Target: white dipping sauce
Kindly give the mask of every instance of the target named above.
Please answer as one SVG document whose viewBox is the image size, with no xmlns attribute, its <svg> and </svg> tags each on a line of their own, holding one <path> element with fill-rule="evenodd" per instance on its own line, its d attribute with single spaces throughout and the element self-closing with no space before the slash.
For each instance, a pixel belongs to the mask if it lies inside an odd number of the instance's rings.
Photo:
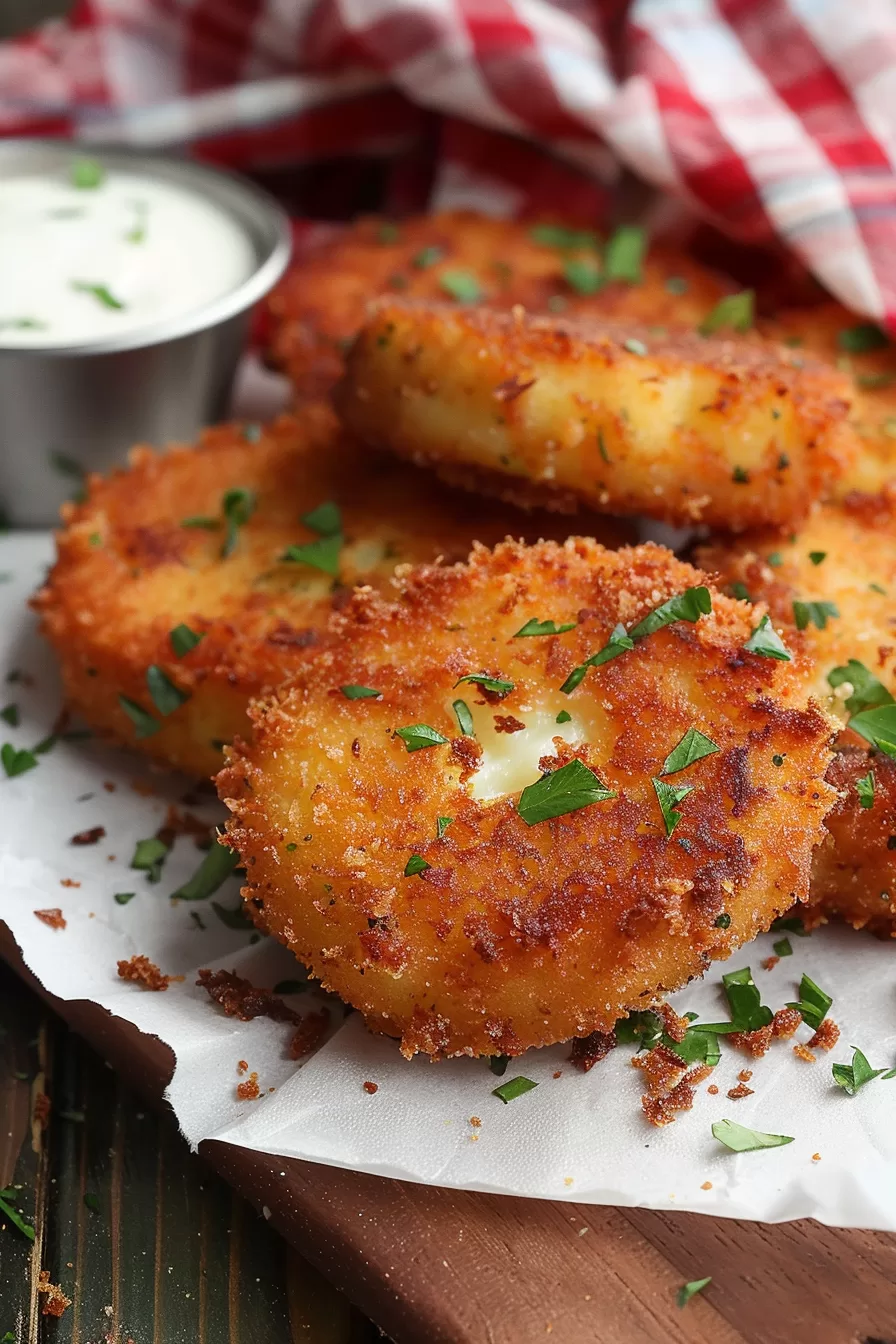
<svg viewBox="0 0 896 1344">
<path fill-rule="evenodd" d="M 0 182 L 0 347 L 41 347 L 89 344 L 186 316 L 237 287 L 255 269 L 255 255 L 249 239 L 235 219 L 190 189 L 137 173 L 109 171 L 96 187 L 78 188 L 66 175 L 20 176 Z"/>
</svg>

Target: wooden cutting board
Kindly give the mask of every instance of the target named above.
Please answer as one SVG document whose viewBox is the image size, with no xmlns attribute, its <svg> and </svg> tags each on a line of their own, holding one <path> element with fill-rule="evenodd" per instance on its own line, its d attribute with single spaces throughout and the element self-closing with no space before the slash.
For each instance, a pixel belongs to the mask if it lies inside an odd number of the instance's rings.
<svg viewBox="0 0 896 1344">
<path fill-rule="evenodd" d="M 680 1214 L 489 1196 L 410 1184 L 289 1159 L 272 1158 L 211 1141 L 200 1146 L 205 1159 L 258 1208 L 266 1207 L 280 1233 L 399 1344 L 533 1344 L 550 1336 L 564 1344 L 896 1344 L 896 1235 L 829 1229 L 808 1220 L 774 1226 Z M 174 1063 L 169 1048 L 91 1003 L 58 1001 L 39 987 L 24 966 L 10 932 L 0 923 L 0 954 L 134 1086 L 158 1106 Z M 676 1290 L 685 1282 L 710 1275 L 713 1283 L 682 1310 L 675 1305 Z"/>
</svg>

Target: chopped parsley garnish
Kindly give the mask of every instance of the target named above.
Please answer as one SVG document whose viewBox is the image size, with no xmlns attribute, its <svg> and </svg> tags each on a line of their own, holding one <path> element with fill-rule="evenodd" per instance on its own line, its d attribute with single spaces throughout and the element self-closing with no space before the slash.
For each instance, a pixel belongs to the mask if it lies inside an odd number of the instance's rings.
<svg viewBox="0 0 896 1344">
<path fill-rule="evenodd" d="M 893 697 L 884 685 L 858 660 L 850 659 L 846 665 L 841 665 L 832 669 L 827 678 L 829 685 L 835 689 L 847 682 L 852 688 L 852 692 L 844 703 L 846 709 L 853 714 L 866 709 L 894 703 Z"/>
<path fill-rule="evenodd" d="M 878 325 L 874 323 L 867 322 L 858 324 L 850 328 L 841 329 L 837 334 L 837 344 L 840 349 L 849 353 L 864 353 L 885 348 L 889 343 L 888 337 Z"/>
<path fill-rule="evenodd" d="M 505 1055 L 497 1055 L 488 1058 L 488 1062 L 490 1070 L 495 1076 L 502 1077 L 506 1072 L 509 1063 L 510 1057 Z"/>
<path fill-rule="evenodd" d="M 611 459 L 605 443 L 603 432 L 599 429 L 597 433 L 598 450 L 603 461 L 607 464 L 611 464 Z"/>
<path fill-rule="evenodd" d="M 414 853 L 408 860 L 404 870 L 404 875 L 408 877 L 421 874 L 430 868 L 430 864 L 418 854 Z"/>
<path fill-rule="evenodd" d="M 135 245 L 139 245 L 145 242 L 147 230 L 146 226 L 148 214 L 148 207 L 145 202 L 135 201 L 131 204 L 135 214 L 133 226 L 124 236 L 125 241 Z"/>
<path fill-rule="evenodd" d="M 816 984 L 807 975 L 803 974 L 800 985 L 800 998 L 798 1002 L 788 1003 L 788 1007 L 795 1009 L 799 1011 L 805 1023 L 816 1031 L 826 1016 L 833 1002 L 832 998 Z"/>
<path fill-rule="evenodd" d="M 684 277 L 676 276 L 670 276 L 665 279 L 664 286 L 666 292 L 675 295 L 682 295 L 688 292 L 689 287 L 689 283 Z"/>
<path fill-rule="evenodd" d="M 735 581 L 730 584 L 730 589 L 732 596 L 739 600 L 752 602 L 751 596 L 745 584 L 739 581 Z"/>
<path fill-rule="evenodd" d="M 888 595 L 886 588 L 875 582 L 871 582 L 868 586 L 870 590 L 884 596 Z"/>
<path fill-rule="evenodd" d="M 222 511 L 226 532 L 225 539 L 221 552 L 221 558 L 227 558 L 232 554 L 237 544 L 239 529 L 247 523 L 256 509 L 256 492 L 241 488 L 234 488 L 226 491 L 222 497 Z"/>
<path fill-rule="evenodd" d="M 49 324 L 41 320 L 35 318 L 24 316 L 14 318 L 0 319 L 0 330 L 46 330 Z"/>
<path fill-rule="evenodd" d="M 667 837 L 671 837 L 683 814 L 677 810 L 677 806 L 694 789 L 694 785 L 671 785 L 658 778 L 652 778 L 651 782 L 654 788 L 663 818 Z"/>
<path fill-rule="evenodd" d="M 185 624 L 181 623 L 169 632 L 169 640 L 173 651 L 178 658 L 182 658 L 199 644 L 205 637 L 205 632 L 195 632 Z"/>
<path fill-rule="evenodd" d="M 4 1217 L 24 1235 L 32 1243 L 35 1239 L 35 1228 L 27 1222 L 14 1206 L 13 1201 L 17 1197 L 14 1191 L 8 1188 L 0 1192 L 0 1214 Z"/>
<path fill-rule="evenodd" d="M 437 817 L 436 831 L 437 839 L 442 839 L 447 830 L 453 822 L 454 818 L 446 816 Z"/>
<path fill-rule="evenodd" d="M 533 227 L 529 233 L 530 239 L 542 245 L 562 249 L 597 248 L 599 241 L 597 236 L 593 231 L 577 230 L 557 225 L 541 224 Z"/>
<path fill-rule="evenodd" d="M 814 566 L 818 566 L 823 562 L 827 555 L 827 552 L 821 551 L 811 551 L 809 554 L 809 559 Z"/>
<path fill-rule="evenodd" d="M 739 466 L 735 466 L 732 475 L 732 481 L 735 483 L 749 483 L 750 479 L 749 472 L 745 469 Z"/>
<path fill-rule="evenodd" d="M 114 901 L 120 905 L 126 905 L 136 896 L 136 892 L 118 892 L 113 895 Z"/>
<path fill-rule="evenodd" d="M 751 289 L 723 297 L 698 327 L 699 334 L 708 336 L 723 328 L 730 328 L 739 332 L 745 332 L 752 327 L 754 319 L 754 293 Z"/>
<path fill-rule="evenodd" d="M 834 1082 L 846 1091 L 848 1096 L 855 1096 L 860 1088 L 874 1079 L 887 1073 L 886 1069 L 872 1069 L 867 1059 L 860 1049 L 853 1046 L 853 1057 L 850 1065 L 834 1063 L 832 1067 L 832 1074 Z"/>
<path fill-rule="evenodd" d="M 400 231 L 396 224 L 389 222 L 384 222 L 379 227 L 377 231 L 377 241 L 383 244 L 391 244 L 397 242 L 400 237 Z"/>
<path fill-rule="evenodd" d="M 235 908 L 227 908 L 212 900 L 211 907 L 220 921 L 229 929 L 239 931 L 254 931 L 255 926 L 246 914 L 242 904 L 238 904 Z"/>
<path fill-rule="evenodd" d="M 647 232 L 641 227 L 628 225 L 619 227 L 607 242 L 604 253 L 604 272 L 607 281 L 623 281 L 638 285 L 643 280 L 642 266 L 647 246 Z"/>
<path fill-rule="evenodd" d="M 64 453 L 56 451 L 49 454 L 50 465 L 60 474 L 67 477 L 79 483 L 83 483 L 86 475 L 85 468 L 74 458 Z"/>
<path fill-rule="evenodd" d="M 760 656 L 775 659 L 781 661 L 791 661 L 791 656 L 780 637 L 775 630 L 771 623 L 770 617 L 766 614 L 762 618 L 759 624 L 752 632 L 750 637 L 744 645 L 744 650 Z"/>
<path fill-rule="evenodd" d="M 382 692 L 373 688 L 355 684 L 346 684 L 339 688 L 344 697 L 349 700 L 368 699 L 381 698 Z"/>
<path fill-rule="evenodd" d="M 702 758 L 719 752 L 720 748 L 692 725 L 666 758 L 661 772 L 663 776 L 673 774 L 685 769 Z"/>
<path fill-rule="evenodd" d="M 101 185 L 106 175 L 101 164 L 95 160 L 87 157 L 78 157 L 71 162 L 69 177 L 71 185 L 80 190 L 95 189 Z"/>
<path fill-rule="evenodd" d="M 301 545 L 290 545 L 280 557 L 281 562 L 303 564 L 316 569 L 333 577 L 338 577 L 340 560 L 340 554 L 343 542 L 341 535 L 319 536 L 314 541 Z"/>
<path fill-rule="evenodd" d="M 462 699 L 454 700 L 452 707 L 458 722 L 459 729 L 462 735 L 474 738 L 475 734 L 474 724 L 471 712 L 466 702 Z"/>
<path fill-rule="evenodd" d="M 531 618 L 514 634 L 513 638 L 555 635 L 560 634 L 576 628 L 576 622 L 558 624 L 551 620 L 541 621 L 536 618 Z"/>
<path fill-rule="evenodd" d="M 774 954 L 780 958 L 788 957 L 792 955 L 792 946 L 788 938 L 784 938 L 774 943 L 773 948 Z"/>
<path fill-rule="evenodd" d="M 615 798 L 616 793 L 607 789 L 593 771 L 578 759 L 574 759 L 551 773 L 545 775 L 535 783 L 527 786 L 522 792 L 517 808 L 519 816 L 529 826 L 579 810 L 592 804 Z"/>
<path fill-rule="evenodd" d="M 160 730 L 161 726 L 155 718 L 137 702 L 123 694 L 119 694 L 118 699 L 120 706 L 130 719 L 134 726 L 137 739 L 143 739 L 151 736 Z"/>
<path fill-rule="evenodd" d="M 781 567 L 783 563 L 783 558 L 780 552 L 776 551 L 771 553 L 767 556 L 767 564 L 773 568 Z"/>
<path fill-rule="evenodd" d="M 436 245 L 431 245 L 424 248 L 416 254 L 412 259 L 412 265 L 419 270 L 427 269 L 441 260 L 444 255 L 444 250 L 440 247 Z"/>
<path fill-rule="evenodd" d="M 248 422 L 243 425 L 242 434 L 244 441 L 252 443 L 256 443 L 260 441 L 263 432 L 262 425 L 257 422 Z"/>
<path fill-rule="evenodd" d="M 323 537 L 337 536 L 342 533 L 342 519 L 340 507 L 333 501 L 325 501 L 309 512 L 301 516 L 301 521 L 311 530 Z"/>
<path fill-rule="evenodd" d="M 402 739 L 408 752 L 424 749 L 448 743 L 448 739 L 427 724 L 420 723 L 396 729 L 396 735 Z"/>
<path fill-rule="evenodd" d="M 570 713 L 566 710 L 561 710 L 557 715 L 555 721 L 558 724 L 564 724 L 570 722 L 572 717 Z"/>
<path fill-rule="evenodd" d="M 641 341 L 635 338 L 628 338 L 622 342 L 624 350 L 638 357 L 645 357 L 648 353 L 648 347 Z"/>
<path fill-rule="evenodd" d="M 440 287 L 455 300 L 461 303 L 477 303 L 484 297 L 482 289 L 476 276 L 471 271 L 457 270 L 450 270 L 442 273 L 438 279 Z"/>
<path fill-rule="evenodd" d="M 518 1076 L 494 1089 L 492 1094 L 506 1104 L 535 1088 L 538 1084 L 529 1079 L 522 1076 Z"/>
<path fill-rule="evenodd" d="M 792 933 L 800 937 L 809 937 L 801 917 L 789 916 L 783 916 L 775 919 L 770 926 L 770 932 L 785 932 Z"/>
<path fill-rule="evenodd" d="M 783 1146 L 793 1142 L 793 1137 L 765 1133 L 751 1129 L 729 1120 L 724 1119 L 713 1124 L 711 1130 L 713 1137 L 734 1152 L 746 1152 Z"/>
<path fill-rule="evenodd" d="M 23 774 L 37 766 L 38 762 L 36 755 L 27 749 L 17 749 L 13 744 L 6 742 L 0 748 L 0 759 L 7 777 L 12 778 Z"/>
<path fill-rule="evenodd" d="M 677 620 L 695 621 L 703 614 L 711 612 L 711 595 L 706 587 L 693 587 L 669 599 L 650 613 L 627 633 L 623 625 L 619 624 L 615 627 L 606 645 L 574 670 L 559 689 L 565 694 L 570 694 L 583 680 L 589 668 L 600 666 L 634 647 L 634 642 L 651 634 Z"/>
<path fill-rule="evenodd" d="M 564 278 L 571 288 L 579 294 L 587 296 L 597 293 L 602 287 L 604 283 L 604 277 L 595 262 L 583 258 L 573 257 L 566 260 L 563 266 L 563 274 Z"/>
<path fill-rule="evenodd" d="M 229 847 L 214 842 L 202 859 L 192 877 L 171 895 L 171 900 L 196 901 L 205 900 L 217 891 L 239 863 L 239 853 Z"/>
<path fill-rule="evenodd" d="M 678 1289 L 676 1296 L 677 1307 L 682 1308 L 687 1305 L 691 1298 L 702 1291 L 712 1280 L 712 1275 L 704 1278 L 686 1283 Z"/>
<path fill-rule="evenodd" d="M 855 714 L 848 720 L 848 726 L 888 756 L 896 757 L 896 704 L 890 703 Z"/>
<path fill-rule="evenodd" d="M 726 912 L 724 912 L 718 916 L 714 922 L 714 927 L 725 929 L 729 928 L 731 924 L 731 916 Z"/>
<path fill-rule="evenodd" d="M 859 799 L 860 805 L 863 809 L 869 809 L 873 806 L 875 795 L 875 777 L 872 769 L 866 775 L 856 780 L 855 787 Z"/>
<path fill-rule="evenodd" d="M 152 700 L 158 712 L 164 716 L 168 716 L 174 712 L 190 698 L 190 693 L 182 690 L 172 682 L 161 668 L 157 664 L 152 664 L 147 668 L 146 677 L 147 686 Z"/>
<path fill-rule="evenodd" d="M 485 674 L 465 674 L 455 684 L 455 688 L 464 683 L 475 684 L 492 693 L 503 697 L 510 693 L 515 687 L 515 683 L 504 679 L 491 677 Z"/>
<path fill-rule="evenodd" d="M 769 1008 L 762 1004 L 760 992 L 753 979 L 750 967 L 745 967 L 740 970 L 723 975 L 722 980 L 729 1005 L 733 1029 L 737 1031 L 754 1031 L 770 1024 L 773 1019 L 773 1013 Z"/>
<path fill-rule="evenodd" d="M 152 883 L 158 883 L 161 878 L 161 871 L 170 851 L 168 845 L 156 835 L 136 842 L 134 854 L 130 863 L 131 868 L 140 871 L 146 871 L 148 880 Z"/>
<path fill-rule="evenodd" d="M 811 622 L 820 630 L 824 630 L 829 619 L 836 618 L 840 615 L 838 607 L 834 603 L 827 601 L 812 601 L 806 602 L 794 600 L 793 605 L 793 612 L 796 625 L 799 630 L 805 630 Z"/>
<path fill-rule="evenodd" d="M 20 723 L 20 711 L 18 705 L 14 703 L 10 703 L 0 711 L 0 717 L 8 724 L 13 727 L 18 727 Z"/>
<path fill-rule="evenodd" d="M 683 593 L 674 596 L 663 603 L 634 626 L 628 633 L 631 639 L 636 640 L 652 634 L 675 621 L 682 620 L 693 623 L 701 616 L 711 612 L 711 596 L 708 588 L 701 586 L 686 589 Z"/>
<path fill-rule="evenodd" d="M 112 294 L 109 288 L 105 284 L 82 281 L 70 281 L 70 288 L 76 292 L 90 295 L 98 301 L 104 307 L 115 310 L 123 310 L 126 305 Z"/>
</svg>

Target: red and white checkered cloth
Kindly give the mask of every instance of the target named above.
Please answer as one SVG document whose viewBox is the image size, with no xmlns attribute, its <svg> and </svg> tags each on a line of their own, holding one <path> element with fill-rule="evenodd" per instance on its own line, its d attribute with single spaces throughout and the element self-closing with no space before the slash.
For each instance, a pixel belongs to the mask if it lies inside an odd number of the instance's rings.
<svg viewBox="0 0 896 1344">
<path fill-rule="evenodd" d="M 394 0 L 77 0 L 72 16 L 0 47 L 0 134 L 73 134 L 84 140 L 189 148 L 209 160 L 262 171 L 347 156 L 354 162 L 374 156 L 390 161 L 386 209 L 471 205 L 510 215 L 546 209 L 598 214 L 620 164 L 685 201 L 738 239 L 783 241 L 847 306 L 896 327 L 896 5 L 890 0 Z"/>
</svg>

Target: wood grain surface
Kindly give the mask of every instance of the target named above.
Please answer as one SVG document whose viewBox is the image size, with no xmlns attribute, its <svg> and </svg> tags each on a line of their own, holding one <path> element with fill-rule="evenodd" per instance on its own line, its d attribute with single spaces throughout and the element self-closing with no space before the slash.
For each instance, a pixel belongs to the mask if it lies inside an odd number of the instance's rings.
<svg viewBox="0 0 896 1344">
<path fill-rule="evenodd" d="M 370 1344 L 380 1333 L 297 1254 L 251 1206 L 188 1150 L 170 1113 L 146 1105 L 11 972 L 0 965 L 0 1189 L 13 1188 L 16 1208 L 36 1231 L 33 1243 L 0 1214 L 0 1339 L 17 1344 L 127 1344 L 288 1344 Z M 73 1301 L 60 1320 L 42 1315 L 36 1284 L 41 1268 Z M 46 1127 L 34 1122 L 36 1098 L 46 1092 L 52 1100 Z"/>
<path fill-rule="evenodd" d="M 408 1184 L 292 1160 L 271 1158 L 210 1142 L 201 1151 L 218 1172 L 257 1207 L 268 1207 L 273 1225 L 399 1344 L 534 1344 L 548 1338 L 576 1344 L 896 1344 L 896 1237 L 877 1233 L 828 1229 L 810 1220 L 775 1226 L 655 1212 L 497 1197 Z M 101 1054 L 158 1101 L 172 1062 L 167 1048 L 91 1004 L 55 1003 L 77 1030 L 94 1042 Z M 713 1283 L 683 1309 L 676 1307 L 676 1291 L 684 1282 L 709 1275 Z M 8 932 L 0 941 L 0 951 L 23 970 Z"/>
</svg>

